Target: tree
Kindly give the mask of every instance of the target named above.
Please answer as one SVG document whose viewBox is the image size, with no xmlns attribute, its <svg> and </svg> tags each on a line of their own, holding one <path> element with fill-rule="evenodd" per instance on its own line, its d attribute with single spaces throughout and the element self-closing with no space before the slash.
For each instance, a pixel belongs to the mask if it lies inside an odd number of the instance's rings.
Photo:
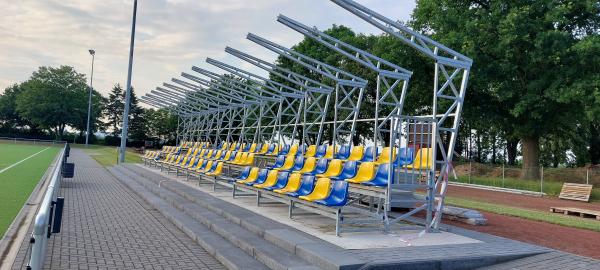
<svg viewBox="0 0 600 270">
<path fill-rule="evenodd" d="M 493 114 L 499 117 L 484 118 L 489 121 L 503 119 L 499 124 L 503 127 L 509 137 L 520 139 L 523 153 L 523 170 L 522 178 L 539 178 L 540 137 L 559 129 L 574 129 L 576 125 L 574 118 L 579 112 L 577 96 L 564 74 L 570 74 L 578 68 L 567 65 L 572 57 L 572 48 L 584 37 L 597 31 L 600 20 L 600 6 L 593 0 L 577 1 L 559 1 L 547 0 L 537 1 L 515 0 L 510 1 L 444 0 L 419 0 L 413 15 L 412 25 L 418 29 L 432 34 L 435 39 L 473 58 L 474 62 L 470 87 L 467 99 L 472 100 L 466 108 L 478 109 L 480 103 L 487 106 L 491 104 L 495 110 L 479 110 L 480 114 Z M 488 97 L 489 99 L 473 99 L 474 96 Z"/>
<path fill-rule="evenodd" d="M 120 136 L 120 128 L 122 120 L 124 105 L 124 93 L 123 89 L 119 84 L 115 84 L 110 93 L 109 94 L 106 104 L 104 108 L 104 115 L 106 119 L 106 128 L 110 129 L 111 135 L 116 136 Z"/>
<path fill-rule="evenodd" d="M 90 119 L 90 142 L 92 139 L 95 131 L 104 129 L 101 119 L 103 115 L 106 99 L 97 91 L 92 89 L 92 105 Z M 80 118 L 74 123 L 70 126 L 73 128 L 80 131 L 80 137 L 83 137 L 87 129 L 87 116 L 88 100 L 87 93 L 85 99 L 76 99 L 81 104 L 77 104 L 76 107 L 81 108 L 85 108 L 86 112 L 80 112 Z"/>
<path fill-rule="evenodd" d="M 0 95 L 0 126 L 9 133 L 17 129 L 22 129 L 28 127 L 31 134 L 38 134 L 38 127 L 30 121 L 22 116 L 17 112 L 16 105 L 16 100 L 18 95 L 23 91 L 23 87 L 18 84 L 14 84 L 14 85 L 7 87 L 2 95 Z"/>
<path fill-rule="evenodd" d="M 146 132 L 144 114 L 144 109 L 139 106 L 139 103 L 133 87 L 131 89 L 130 101 L 129 124 L 128 137 L 133 140 L 142 140 L 146 139 Z"/>
<path fill-rule="evenodd" d="M 156 110 L 152 109 L 143 109 L 143 117 L 145 120 L 145 125 L 146 133 L 147 137 L 165 142 L 175 140 L 177 133 L 177 116 L 170 113 L 167 110 L 163 109 Z"/>
<path fill-rule="evenodd" d="M 18 113 L 23 117 L 28 119 L 35 124 L 53 131 L 57 139 L 61 139 L 67 125 L 76 126 L 83 118 L 87 117 L 87 87 L 85 75 L 76 72 L 74 68 L 69 66 L 61 66 L 57 68 L 49 67 L 41 67 L 33 73 L 31 78 L 22 84 L 23 90 L 17 97 L 16 102 L 16 108 Z"/>
</svg>

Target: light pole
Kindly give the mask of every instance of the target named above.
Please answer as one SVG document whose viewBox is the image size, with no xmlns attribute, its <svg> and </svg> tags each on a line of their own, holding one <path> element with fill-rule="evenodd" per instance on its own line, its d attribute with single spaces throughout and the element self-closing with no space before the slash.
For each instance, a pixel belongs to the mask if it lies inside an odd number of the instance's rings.
<svg viewBox="0 0 600 270">
<path fill-rule="evenodd" d="M 92 57 L 91 75 L 90 78 L 89 96 L 88 101 L 88 108 L 87 121 L 86 138 L 85 142 L 86 148 L 88 145 L 90 130 L 90 120 L 91 116 L 92 100 L 93 80 L 94 61 L 95 57 L 95 51 L 92 49 L 90 49 L 89 52 Z"/>
<path fill-rule="evenodd" d="M 119 150 L 119 163 L 125 163 L 125 157 L 126 145 L 128 133 L 129 112 L 130 106 L 131 86 L 132 66 L 134 49 L 135 29 L 136 22 L 137 0 L 134 0 L 133 16 L 132 21 L 132 27 L 130 41 L 130 50 L 129 57 L 128 74 L 127 83 L 125 91 L 126 91 L 124 108 L 123 119 L 122 131 L 121 138 L 121 142 Z"/>
</svg>

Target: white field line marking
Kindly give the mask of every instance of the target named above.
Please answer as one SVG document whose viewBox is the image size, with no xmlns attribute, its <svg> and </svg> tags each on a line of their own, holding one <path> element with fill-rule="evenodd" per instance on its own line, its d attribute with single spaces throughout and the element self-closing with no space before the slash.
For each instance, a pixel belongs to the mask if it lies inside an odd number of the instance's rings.
<svg viewBox="0 0 600 270">
<path fill-rule="evenodd" d="M 19 161 L 1 170 L 0 169 L 0 174 L 17 165 L 33 157 L 50 148 L 51 147 L 48 147 L 30 156 L 25 158 L 25 159 Z"/>
</svg>

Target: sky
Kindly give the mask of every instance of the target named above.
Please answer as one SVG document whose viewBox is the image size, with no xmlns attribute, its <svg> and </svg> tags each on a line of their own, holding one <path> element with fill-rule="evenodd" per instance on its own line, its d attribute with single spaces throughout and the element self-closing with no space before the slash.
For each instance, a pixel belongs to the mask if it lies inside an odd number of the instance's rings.
<svg viewBox="0 0 600 270">
<path fill-rule="evenodd" d="M 310 26 L 325 30 L 334 24 L 349 26 L 358 33 L 379 34 L 379 30 L 330 1 L 324 0 L 138 0 L 138 7 L 132 83 L 139 97 L 184 71 L 189 72 L 194 65 L 219 73 L 224 73 L 204 61 L 209 57 L 264 75 L 262 71 L 224 52 L 224 47 L 229 46 L 271 62 L 275 59 L 276 55 L 246 39 L 246 34 L 250 32 L 288 47 L 302 40 L 303 36 L 276 21 L 277 15 L 282 14 Z M 133 0 L 0 0 L 0 93 L 10 85 L 27 80 L 39 66 L 71 65 L 80 73 L 90 75 L 91 59 L 87 49 L 96 50 L 93 84 L 95 89 L 106 95 L 116 83 L 126 85 Z M 415 6 L 414 0 L 356 0 L 360 3 L 390 18 L 403 21 L 408 20 Z"/>
</svg>

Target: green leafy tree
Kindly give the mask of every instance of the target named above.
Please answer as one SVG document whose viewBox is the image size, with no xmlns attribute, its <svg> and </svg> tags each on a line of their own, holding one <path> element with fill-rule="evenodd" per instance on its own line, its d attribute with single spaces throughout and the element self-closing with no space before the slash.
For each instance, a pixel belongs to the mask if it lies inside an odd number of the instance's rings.
<svg viewBox="0 0 600 270">
<path fill-rule="evenodd" d="M 83 118 L 87 117 L 87 87 L 85 75 L 76 72 L 74 68 L 69 66 L 61 66 L 57 68 L 51 67 L 41 67 L 35 71 L 29 80 L 22 84 L 23 90 L 17 97 L 16 102 L 16 108 L 18 113 L 23 117 L 28 119 L 33 123 L 43 128 L 49 129 L 56 135 L 57 139 L 62 139 L 66 126 L 77 126 Z"/>
<path fill-rule="evenodd" d="M 523 178 L 539 178 L 540 137 L 559 129 L 574 129 L 576 124 L 573 119 L 580 111 L 576 94 L 565 76 L 577 68 L 567 65 L 573 56 L 571 49 L 584 37 L 598 31 L 600 8 L 597 1 L 559 1 L 547 0 L 537 1 L 515 0 L 510 1 L 442 0 L 418 0 L 413 16 L 413 27 L 432 34 L 435 39 L 474 58 L 473 74 L 465 108 L 477 109 L 489 121 L 495 121 L 513 138 L 519 138 L 522 144 L 523 160 Z"/>
<path fill-rule="evenodd" d="M 119 136 L 123 113 L 124 105 L 124 93 L 123 89 L 119 84 L 115 84 L 108 96 L 106 103 L 104 107 L 104 116 L 106 120 L 105 124 L 107 129 L 110 129 L 110 134 L 114 136 Z"/>
<path fill-rule="evenodd" d="M 133 87 L 131 89 L 130 101 L 129 124 L 128 137 L 133 140 L 142 140 L 146 139 L 146 129 L 144 115 L 144 109 L 138 105 L 139 103 Z"/>
<path fill-rule="evenodd" d="M 163 142 L 172 141 L 176 139 L 177 123 L 177 116 L 170 113 L 164 109 L 154 110 L 156 109 L 144 109 L 143 113 L 145 121 L 146 134 L 148 138 L 158 140 Z"/>
<path fill-rule="evenodd" d="M 24 128 L 29 128 L 29 133 L 34 135 L 39 133 L 38 127 L 26 118 L 22 117 L 17 111 L 16 106 L 16 100 L 18 95 L 23 92 L 23 88 L 20 84 L 15 84 L 10 86 L 5 89 L 4 93 L 0 95 L 0 126 L 4 130 L 9 133 L 23 131 Z"/>
</svg>

